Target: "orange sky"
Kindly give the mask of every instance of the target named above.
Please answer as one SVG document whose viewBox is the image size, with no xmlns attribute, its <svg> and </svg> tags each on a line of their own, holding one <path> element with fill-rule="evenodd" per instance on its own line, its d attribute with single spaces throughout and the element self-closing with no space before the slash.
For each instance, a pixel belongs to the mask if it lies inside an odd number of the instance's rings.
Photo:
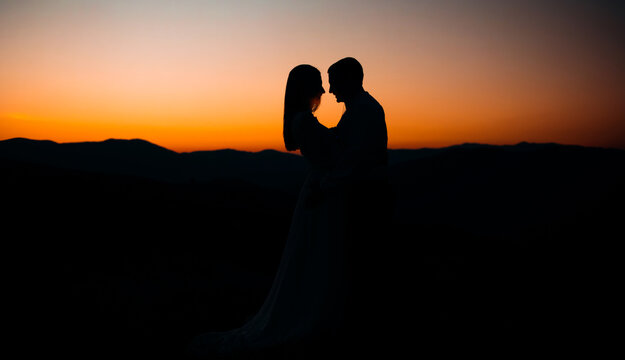
<svg viewBox="0 0 625 360">
<path fill-rule="evenodd" d="M 402 1 L 320 1 L 303 3 L 272 1 L 231 1 L 220 4 L 203 1 L 25 1 L 0 2 L 0 139 L 23 137 L 67 142 L 103 140 L 109 138 L 141 138 L 177 151 L 229 148 L 254 151 L 269 148 L 284 150 L 281 135 L 284 88 L 289 70 L 301 62 L 319 67 L 327 91 L 327 67 L 344 56 L 355 56 L 365 68 L 365 87 L 386 110 L 390 148 L 440 147 L 466 142 L 510 144 L 522 141 L 561 143 L 625 148 L 625 53 L 621 7 L 609 8 L 609 1 L 583 5 L 560 1 L 519 2 L 476 1 L 470 6 L 461 1 L 430 2 Z M 336 125 L 344 108 L 328 93 L 316 115 L 327 127 Z"/>
</svg>

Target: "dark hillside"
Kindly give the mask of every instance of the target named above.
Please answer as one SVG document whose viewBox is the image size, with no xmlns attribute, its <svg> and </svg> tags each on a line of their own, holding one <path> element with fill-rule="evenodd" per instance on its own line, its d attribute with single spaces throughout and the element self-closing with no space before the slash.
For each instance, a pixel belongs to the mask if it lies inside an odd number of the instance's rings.
<svg viewBox="0 0 625 360">
<path fill-rule="evenodd" d="M 0 142 L 0 184 L 3 190 L 3 239 L 8 277 L 6 292 L 10 310 L 8 323 L 17 341 L 41 343 L 40 348 L 72 358 L 121 356 L 177 358 L 189 337 L 201 332 L 236 327 L 256 311 L 264 299 L 279 261 L 299 189 L 306 173 L 306 161 L 299 156 L 272 151 L 251 153 L 229 150 L 178 154 L 141 140 L 111 140 L 100 143 L 57 144 L 53 142 L 15 139 Z M 394 223 L 380 246 L 392 249 L 393 259 L 372 259 L 372 263 L 397 269 L 395 278 L 397 306 L 404 312 L 396 325 L 415 324 L 404 340 L 424 339 L 423 347 L 446 338 L 455 343 L 471 338 L 474 347 L 511 343 L 533 346 L 543 341 L 554 344 L 559 336 L 572 339 L 601 333 L 601 319 L 611 318 L 615 306 L 609 289 L 618 287 L 617 265 L 625 215 L 625 151 L 550 144 L 519 144 L 514 146 L 464 145 L 441 149 L 390 150 L 390 176 L 395 195 Z"/>
</svg>

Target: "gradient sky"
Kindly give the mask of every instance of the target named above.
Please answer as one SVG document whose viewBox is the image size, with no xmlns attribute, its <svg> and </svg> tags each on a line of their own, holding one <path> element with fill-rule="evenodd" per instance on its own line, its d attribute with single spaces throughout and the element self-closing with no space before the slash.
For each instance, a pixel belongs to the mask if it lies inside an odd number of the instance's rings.
<svg viewBox="0 0 625 360">
<path fill-rule="evenodd" d="M 238 1 L 24 0 L 0 1 L 0 139 L 19 137 L 54 140 L 60 142 L 97 141 L 109 138 L 141 138 L 177 151 L 207 150 L 225 148 L 255 151 L 268 148 L 284 151 L 281 135 L 284 90 L 289 70 L 303 62 L 317 67 L 322 73 L 324 85 L 328 91 L 327 68 L 342 57 L 353 56 L 364 65 L 366 89 L 385 107 L 390 148 L 440 147 L 467 142 L 512 144 L 524 141 L 625 148 L 625 10 L 617 1 L 363 1 Z M 316 116 L 326 126 L 335 126 L 345 108 L 327 93 Z"/>
</svg>

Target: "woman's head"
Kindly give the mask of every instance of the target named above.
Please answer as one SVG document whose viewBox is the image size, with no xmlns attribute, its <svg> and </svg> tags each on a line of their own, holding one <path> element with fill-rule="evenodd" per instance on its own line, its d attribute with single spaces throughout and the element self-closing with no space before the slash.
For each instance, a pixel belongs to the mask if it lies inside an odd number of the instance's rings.
<svg viewBox="0 0 625 360">
<path fill-rule="evenodd" d="M 286 148 L 290 151 L 298 150 L 299 146 L 293 141 L 291 131 L 291 121 L 295 114 L 302 111 L 313 112 L 317 109 L 320 103 L 321 96 L 325 91 L 322 85 L 321 75 L 318 69 L 309 65 L 299 65 L 292 69 L 288 76 L 285 95 L 283 133 Z"/>
</svg>

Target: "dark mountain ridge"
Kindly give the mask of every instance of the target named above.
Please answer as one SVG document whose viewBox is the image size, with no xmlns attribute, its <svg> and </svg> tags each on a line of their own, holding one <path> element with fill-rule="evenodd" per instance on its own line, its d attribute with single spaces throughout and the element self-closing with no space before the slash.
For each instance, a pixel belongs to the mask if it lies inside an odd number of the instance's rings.
<svg viewBox="0 0 625 360">
<path fill-rule="evenodd" d="M 622 190 L 625 177 L 625 150 L 594 148 L 551 143 L 537 144 L 523 142 L 516 145 L 499 146 L 469 143 L 440 149 L 389 150 L 389 173 L 396 199 L 395 218 L 402 223 L 451 223 L 473 232 L 494 234 L 508 231 L 521 218 L 529 225 L 569 216 L 592 203 L 600 204 Z M 296 196 L 305 177 L 308 165 L 305 159 L 299 155 L 270 150 L 258 152 L 245 152 L 232 149 L 178 153 L 140 139 L 60 144 L 50 141 L 39 141 L 18 138 L 0 141 L 0 158 L 26 167 L 37 164 L 54 168 L 111 175 L 128 176 L 180 186 L 187 184 L 211 184 L 232 189 L 252 186 L 284 192 L 292 198 Z"/>
<path fill-rule="evenodd" d="M 307 167 L 304 159 L 298 155 L 272 150 L 266 150 L 258 152 L 248 152 L 229 149 L 183 153 L 178 153 L 140 139 L 123 140 L 111 139 L 99 142 L 58 143 L 48 140 L 33 140 L 21 138 L 0 141 L 0 157 L 11 160 L 71 169 L 139 176 L 161 181 L 184 183 L 192 181 L 205 182 L 220 178 L 236 177 L 258 182 L 265 186 L 270 186 L 263 174 L 280 173 L 302 176 Z M 618 155 L 625 153 L 623 150 L 585 147 L 550 143 L 542 144 L 534 144 L 523 142 L 516 145 L 503 145 L 499 146 L 469 143 L 437 149 L 430 148 L 389 150 L 389 162 L 390 166 L 440 155 L 448 156 L 452 154 L 469 153 L 477 151 L 488 152 L 527 153 L 557 151 L 561 153 L 574 151 L 590 153 L 595 152 Z"/>
<path fill-rule="evenodd" d="M 202 151 L 187 153 L 177 153 L 140 139 L 126 140 L 110 139 L 100 142 L 61 143 L 16 138 L 0 142 L 0 157 L 11 160 L 75 170 L 145 177 L 153 180 L 173 183 L 206 182 L 218 179 L 239 178 L 268 187 L 279 187 L 285 185 L 284 181 L 275 177 L 273 173 L 283 173 L 284 177 L 302 176 L 307 166 L 300 156 L 269 150 L 256 153 L 231 150 Z"/>
<path fill-rule="evenodd" d="M 519 218 L 530 224 L 547 221 L 551 218 L 569 217 L 581 208 L 580 204 L 599 203 L 611 197 L 612 193 L 621 191 L 625 176 L 625 150 L 596 148 L 551 143 L 537 144 L 523 142 L 516 145 L 493 145 L 468 143 L 439 149 L 389 150 L 389 173 L 396 200 L 396 220 L 403 223 L 451 223 L 481 234 L 506 232 Z M 305 159 L 299 155 L 270 150 L 258 152 L 245 152 L 232 149 L 178 153 L 140 139 L 60 144 L 50 141 L 39 141 L 17 138 L 0 142 L 0 158 L 23 164 L 37 164 L 62 169 L 112 175 L 130 176 L 170 184 L 215 184 L 233 189 L 253 186 L 285 192 L 292 198 L 296 196 L 305 177 L 308 165 Z"/>
</svg>

